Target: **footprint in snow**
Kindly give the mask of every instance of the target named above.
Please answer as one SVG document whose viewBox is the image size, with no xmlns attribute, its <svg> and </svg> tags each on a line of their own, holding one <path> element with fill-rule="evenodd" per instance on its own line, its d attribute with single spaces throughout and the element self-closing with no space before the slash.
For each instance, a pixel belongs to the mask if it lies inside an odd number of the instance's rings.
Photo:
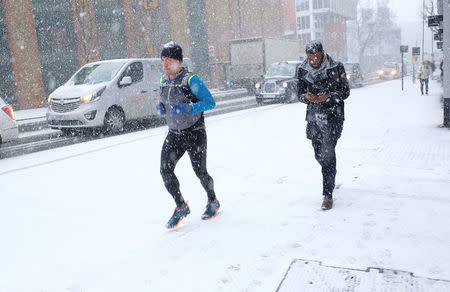
<svg viewBox="0 0 450 292">
<path fill-rule="evenodd" d="M 238 265 L 232 265 L 228 266 L 228 267 L 227 269 L 231 271 L 240 271 L 240 264 L 236 264 Z"/>
<path fill-rule="evenodd" d="M 282 184 L 286 182 L 288 177 L 287 176 L 284 176 L 279 178 L 276 180 L 277 185 L 278 184 Z"/>
</svg>

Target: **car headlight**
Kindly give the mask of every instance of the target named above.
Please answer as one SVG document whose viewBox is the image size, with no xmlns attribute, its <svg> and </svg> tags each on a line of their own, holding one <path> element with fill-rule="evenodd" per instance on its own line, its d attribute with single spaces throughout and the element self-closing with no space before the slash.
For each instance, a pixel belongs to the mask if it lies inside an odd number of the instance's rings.
<svg viewBox="0 0 450 292">
<path fill-rule="evenodd" d="M 396 71 L 395 69 L 391 71 L 391 75 L 396 75 L 397 73 L 397 69 Z"/>
<path fill-rule="evenodd" d="M 258 89 L 262 86 L 261 85 L 260 83 L 256 83 L 255 86 L 256 89 Z"/>
<path fill-rule="evenodd" d="M 383 70 L 379 70 L 377 71 L 379 75 L 384 75 L 384 71 Z"/>
<path fill-rule="evenodd" d="M 104 87 L 98 91 L 98 92 L 82 96 L 81 97 L 80 99 L 81 103 L 87 103 L 99 100 L 100 97 L 103 92 L 105 91 L 106 87 L 106 86 Z"/>
<path fill-rule="evenodd" d="M 288 84 L 287 82 L 283 82 L 282 85 L 283 88 L 285 88 L 289 85 Z"/>
<path fill-rule="evenodd" d="M 349 80 L 351 77 L 351 75 L 350 74 L 346 74 L 346 78 Z"/>
<path fill-rule="evenodd" d="M 49 95 L 47 100 L 48 104 L 50 104 L 52 100 L 52 99 L 51 95 Z"/>
</svg>

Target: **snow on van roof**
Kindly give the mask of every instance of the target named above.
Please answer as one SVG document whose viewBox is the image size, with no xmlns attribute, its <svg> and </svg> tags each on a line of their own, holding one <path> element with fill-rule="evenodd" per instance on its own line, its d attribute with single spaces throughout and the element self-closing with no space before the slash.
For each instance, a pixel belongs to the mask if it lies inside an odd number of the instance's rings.
<svg viewBox="0 0 450 292">
<path fill-rule="evenodd" d="M 155 62 L 159 62 L 162 60 L 159 58 L 124 58 L 120 59 L 113 59 L 103 60 L 87 63 L 88 64 L 97 64 L 106 63 L 110 63 L 114 62 L 114 63 L 118 62 L 125 63 L 132 61 L 148 61 Z"/>
</svg>

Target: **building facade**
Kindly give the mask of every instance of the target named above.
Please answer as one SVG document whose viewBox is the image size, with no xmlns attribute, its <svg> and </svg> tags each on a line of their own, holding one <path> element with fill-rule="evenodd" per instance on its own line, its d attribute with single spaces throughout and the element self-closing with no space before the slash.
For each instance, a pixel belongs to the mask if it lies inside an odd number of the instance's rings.
<svg viewBox="0 0 450 292">
<path fill-rule="evenodd" d="M 321 40 L 327 52 L 334 58 L 342 61 L 348 59 L 347 52 L 347 34 L 346 21 L 350 19 L 355 19 L 357 15 L 356 0 L 296 0 L 297 31 L 298 37 L 303 46 L 311 40 Z"/>
<path fill-rule="evenodd" d="M 297 39 L 296 20 L 296 0 L 283 0 L 284 22 L 284 36 L 287 38 L 293 39 Z"/>
<path fill-rule="evenodd" d="M 212 86 L 221 86 L 224 82 L 229 61 L 229 43 L 232 39 L 252 37 L 284 37 L 283 0 L 185 0 L 173 1 L 151 0 L 73 0 L 69 1 L 49 0 L 0 0 L 0 70 L 3 79 L 0 94 L 6 101 L 19 109 L 32 108 L 46 105 L 47 96 L 65 81 L 81 66 L 89 62 L 107 59 L 134 57 L 159 57 L 162 44 L 172 40 L 178 42 L 183 48 L 185 56 L 191 58 L 194 71 Z"/>
</svg>

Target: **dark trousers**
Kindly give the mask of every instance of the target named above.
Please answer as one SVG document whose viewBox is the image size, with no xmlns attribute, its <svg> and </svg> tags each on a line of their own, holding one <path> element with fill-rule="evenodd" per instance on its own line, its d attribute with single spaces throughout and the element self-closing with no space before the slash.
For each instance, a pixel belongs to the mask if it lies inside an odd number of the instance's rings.
<svg viewBox="0 0 450 292">
<path fill-rule="evenodd" d="M 197 129 L 195 130 L 189 129 L 183 131 L 177 132 L 170 130 L 164 142 L 161 153 L 161 160 L 160 171 L 166 188 L 173 197 L 178 207 L 179 206 L 183 205 L 184 201 L 179 188 L 179 182 L 174 172 L 177 163 L 187 150 L 189 155 L 193 169 L 200 181 L 208 196 L 208 200 L 212 201 L 216 199 L 214 188 L 214 183 L 212 177 L 208 174 L 206 166 L 207 148 L 207 138 L 205 129 Z"/>
<path fill-rule="evenodd" d="M 343 126 L 343 120 L 335 120 L 333 121 L 322 121 L 318 123 L 314 122 L 308 122 L 307 129 L 307 138 L 311 139 L 316 159 L 321 166 L 323 181 L 323 196 L 332 196 L 335 185 L 336 169 L 336 159 L 335 148 L 338 140 L 341 135 Z"/>
<path fill-rule="evenodd" d="M 425 78 L 427 79 L 420 79 L 420 89 L 422 94 L 424 93 L 423 88 L 425 83 L 425 89 L 427 94 L 428 94 L 429 84 L 429 78 Z"/>
</svg>

